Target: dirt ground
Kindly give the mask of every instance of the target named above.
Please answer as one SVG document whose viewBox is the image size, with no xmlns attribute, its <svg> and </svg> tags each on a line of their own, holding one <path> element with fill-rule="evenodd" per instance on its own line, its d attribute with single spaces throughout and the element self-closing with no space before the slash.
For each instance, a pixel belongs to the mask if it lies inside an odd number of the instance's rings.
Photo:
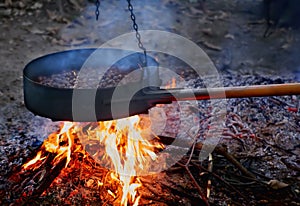
<svg viewBox="0 0 300 206">
<path fill-rule="evenodd" d="M 59 3 L 47 0 L 37 1 L 23 0 L 18 2 L 14 1 L 0 1 L 0 61 L 2 66 L 0 76 L 0 152 L 6 157 L 1 159 L 1 171 L 0 188 L 2 192 L 0 197 L 4 199 L 10 199 L 3 193 L 7 176 L 15 165 L 21 165 L 27 159 L 49 134 L 55 130 L 57 124 L 46 118 L 35 116 L 25 108 L 23 99 L 22 72 L 26 64 L 37 57 L 54 52 L 78 48 L 97 47 L 116 36 L 132 31 L 132 26 L 127 9 L 126 1 L 101 1 L 99 22 L 95 20 L 95 7 L 93 3 L 76 0 L 63 1 L 63 5 L 60 9 Z M 285 28 L 276 28 L 271 36 L 264 39 L 263 35 L 266 28 L 266 24 L 262 17 L 261 0 L 214 0 L 206 1 L 205 7 L 199 2 L 164 0 L 155 0 L 151 1 L 132 1 L 139 26 L 142 30 L 152 29 L 168 31 L 181 35 L 197 43 L 207 53 L 221 73 L 228 77 L 228 71 L 239 74 L 243 80 L 243 70 L 247 71 L 246 77 L 265 75 L 276 78 L 300 80 L 300 34 L 297 29 Z M 291 189 L 296 193 L 293 197 L 286 198 L 286 205 L 299 205 L 299 173 L 299 149 L 296 153 L 290 154 L 294 159 L 296 169 L 291 173 L 297 185 Z M 293 121 L 298 122 L 294 134 L 294 148 L 299 147 L 300 139 L 299 113 L 297 118 L 293 116 Z M 261 196 L 261 200 L 250 204 L 271 205 L 279 205 L 283 202 L 271 204 L 269 200 L 263 201 L 266 196 Z M 15 144 L 18 149 L 11 154 L 10 150 Z M 239 204 L 244 205 L 248 202 L 244 200 Z M 221 205 L 220 201 L 211 204 Z M 9 202 L 0 202 L 9 206 Z M 221 195 L 215 200 L 222 200 Z M 239 203 L 231 202 L 231 206 Z M 195 205 L 190 202 L 185 205 Z M 288 98 L 287 102 L 294 101 Z"/>
</svg>

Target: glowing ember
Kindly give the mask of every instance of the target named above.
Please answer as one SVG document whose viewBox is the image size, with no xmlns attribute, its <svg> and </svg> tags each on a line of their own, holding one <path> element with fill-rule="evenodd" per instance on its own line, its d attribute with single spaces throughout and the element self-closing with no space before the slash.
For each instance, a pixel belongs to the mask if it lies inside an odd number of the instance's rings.
<svg viewBox="0 0 300 206">
<path fill-rule="evenodd" d="M 97 151 L 90 155 L 100 161 L 100 164 L 110 167 L 115 171 L 110 174 L 111 181 L 117 181 L 121 188 L 122 194 L 117 190 L 115 191 L 108 189 L 107 193 L 114 198 L 118 197 L 119 204 L 126 206 L 128 203 L 137 206 L 141 197 L 137 191 L 142 185 L 142 184 L 137 176 L 142 173 L 141 171 L 148 169 L 150 161 L 155 161 L 157 157 L 155 150 L 164 148 L 161 143 L 150 143 L 150 138 L 153 139 L 153 134 L 151 133 L 148 119 L 140 116 L 134 116 L 127 118 L 103 122 L 93 123 L 77 123 L 65 122 L 58 133 L 51 134 L 44 142 L 36 157 L 22 166 L 26 170 L 34 170 L 39 167 L 46 157 L 45 156 L 46 153 L 52 153 L 56 155 L 51 163 L 54 165 L 63 160 L 66 161 L 65 167 L 70 163 L 73 152 L 82 150 L 83 155 L 85 153 L 81 144 L 74 144 L 74 139 L 79 138 L 82 143 L 97 143 Z M 101 145 L 104 147 L 105 153 L 101 153 Z M 98 182 L 100 188 L 104 183 Z"/>
</svg>

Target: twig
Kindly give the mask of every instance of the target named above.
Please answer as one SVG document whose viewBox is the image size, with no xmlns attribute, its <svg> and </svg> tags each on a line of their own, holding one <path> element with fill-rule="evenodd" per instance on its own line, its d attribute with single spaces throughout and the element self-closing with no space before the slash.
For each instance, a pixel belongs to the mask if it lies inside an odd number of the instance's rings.
<svg viewBox="0 0 300 206">
<path fill-rule="evenodd" d="M 257 25 L 264 24 L 267 22 L 264 20 L 258 20 L 254 21 L 250 21 L 246 24 L 251 25 Z"/>
<path fill-rule="evenodd" d="M 189 169 L 187 165 L 183 164 L 178 162 L 177 164 L 183 167 L 187 172 L 189 176 L 192 181 L 198 192 L 198 193 L 203 201 L 204 201 L 205 205 L 209 206 L 209 204 L 206 197 L 203 193 L 201 188 L 192 174 Z"/>
<path fill-rule="evenodd" d="M 252 185 L 256 183 L 256 181 L 243 183 L 238 181 L 233 180 L 228 178 L 225 179 L 229 182 L 230 182 L 230 184 L 238 186 L 248 186 Z"/>
<path fill-rule="evenodd" d="M 256 179 L 255 175 L 250 172 L 237 160 L 223 148 L 218 151 L 219 154 L 221 154 L 234 165 L 245 175 L 254 179 Z"/>
<path fill-rule="evenodd" d="M 194 161 L 190 162 L 195 166 L 202 170 L 203 170 L 208 173 L 212 175 L 219 180 L 229 187 L 229 188 L 233 190 L 242 197 L 246 199 L 246 197 L 239 191 L 229 183 L 218 175 L 212 172 L 211 172 L 205 168 L 198 164 L 197 165 Z"/>
<path fill-rule="evenodd" d="M 281 106 L 284 105 L 291 107 L 295 107 L 295 105 L 291 104 L 276 97 L 270 97 L 270 100 L 277 104 Z"/>
<path fill-rule="evenodd" d="M 195 140 L 192 146 L 191 152 L 188 160 L 185 165 L 187 167 L 189 164 L 192 158 L 192 154 L 193 155 L 196 143 L 196 142 Z"/>
<path fill-rule="evenodd" d="M 216 146 L 214 150 L 214 152 L 223 156 L 235 166 L 245 175 L 254 179 L 256 179 L 256 176 L 250 172 L 237 160 L 230 154 L 228 153 L 224 147 L 220 146 Z M 201 142 L 196 142 L 198 143 L 194 143 L 192 149 L 191 148 L 191 153 L 189 157 L 189 159 L 186 164 L 183 165 L 183 166 L 187 166 L 190 162 L 194 151 L 195 149 L 197 150 L 201 150 L 203 145 Z M 164 136 L 163 138 L 165 143 L 166 142 L 168 141 L 168 139 L 172 139 L 173 141 L 173 138 L 169 138 Z M 180 165 L 182 166 L 182 164 Z"/>
<path fill-rule="evenodd" d="M 143 182 L 143 186 L 148 190 L 154 195 L 142 194 L 143 198 L 143 199 L 152 200 L 156 202 L 160 202 L 167 203 L 169 205 L 175 205 L 177 202 L 171 198 L 166 198 L 163 194 L 162 196 L 160 192 L 159 194 L 159 190 L 153 184 L 153 182 L 147 182 L 141 181 Z M 169 189 L 169 188 L 170 187 L 166 188 Z M 146 179 L 145 177 L 144 180 Z M 165 184 L 164 186 L 166 186 Z"/>
<path fill-rule="evenodd" d="M 194 151 L 196 143 L 196 140 L 194 140 L 189 158 L 185 164 L 182 164 L 178 162 L 178 164 L 186 170 L 194 185 L 198 191 L 199 194 L 202 200 L 204 201 L 205 205 L 207 205 L 208 206 L 209 204 L 206 197 L 203 193 L 201 188 L 192 174 L 189 169 L 188 166 L 192 158 Z"/>
<path fill-rule="evenodd" d="M 213 159 L 211 153 L 209 154 L 209 158 L 208 171 L 211 172 L 212 172 L 213 164 Z M 207 198 L 211 197 L 210 196 L 211 188 L 211 179 L 208 179 L 207 186 Z"/>
<path fill-rule="evenodd" d="M 192 202 L 196 202 L 200 203 L 200 200 L 202 203 L 202 199 L 198 197 L 196 197 L 193 195 L 188 193 L 188 191 L 186 191 L 186 188 L 180 187 L 180 189 L 176 188 L 176 189 L 171 186 L 164 184 L 161 185 L 166 188 L 171 191 L 171 192 L 173 195 L 184 196 L 186 198 L 187 198 Z M 177 184 L 176 186 L 178 187 Z"/>
<path fill-rule="evenodd" d="M 228 153 L 224 147 L 217 146 L 214 151 L 218 154 L 222 155 L 223 156 L 235 166 L 245 175 L 254 179 L 256 179 L 255 175 L 250 172 L 237 160 L 230 154 Z M 203 145 L 202 143 L 198 143 L 195 145 L 195 149 L 199 149 L 201 150 Z"/>
</svg>

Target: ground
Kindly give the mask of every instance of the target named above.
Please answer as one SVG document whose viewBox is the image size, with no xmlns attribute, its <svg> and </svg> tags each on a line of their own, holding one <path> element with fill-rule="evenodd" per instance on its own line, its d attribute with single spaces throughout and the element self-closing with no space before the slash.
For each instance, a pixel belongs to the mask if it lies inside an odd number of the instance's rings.
<svg viewBox="0 0 300 206">
<path fill-rule="evenodd" d="M 44 0 L 37 2 L 29 0 L 23 0 L 18 2 L 0 1 L 0 26 L 1 30 L 0 39 L 0 61 L 2 66 L 0 77 L 0 131 L 1 173 L 0 187 L 1 191 L 1 199 L 9 199 L 5 189 L 6 180 L 16 166 L 23 164 L 48 135 L 56 129 L 55 124 L 51 120 L 35 116 L 25 108 L 23 99 L 22 80 L 22 71 L 26 64 L 37 57 L 54 52 L 78 48 L 96 47 L 117 36 L 132 31 L 132 23 L 129 17 L 126 1 L 101 1 L 99 22 L 95 20 L 95 5 L 89 2 L 79 1 L 64 1 L 61 9 L 58 3 Z M 230 84 L 259 83 L 276 83 L 276 78 L 280 83 L 300 80 L 300 65 L 299 52 L 300 36 L 297 29 L 287 28 L 276 28 L 270 37 L 263 37 L 266 25 L 261 12 L 261 0 L 215 0 L 207 1 L 204 5 L 199 2 L 163 0 L 153 1 L 132 1 L 138 25 L 140 30 L 155 29 L 173 32 L 191 40 L 200 46 L 209 56 L 225 79 L 231 77 L 239 78 L 226 83 Z M 275 162 L 270 161 L 266 171 L 258 170 L 270 179 L 274 179 L 282 181 L 286 180 L 294 194 L 290 196 L 290 191 L 277 191 L 270 196 L 277 194 L 277 201 L 282 193 L 285 204 L 292 205 L 299 205 L 299 160 L 299 113 L 282 113 L 288 107 L 297 106 L 297 96 L 264 101 L 272 105 L 271 110 L 280 111 L 278 115 L 282 115 L 272 122 L 270 127 L 262 132 L 262 125 L 254 124 L 241 113 L 246 111 L 257 119 L 261 118 L 265 120 L 267 116 L 273 118 L 275 114 L 265 114 L 259 115 L 251 110 L 255 107 L 253 102 L 262 100 L 237 100 L 240 105 L 235 112 L 239 111 L 244 124 L 258 127 L 254 131 L 264 140 L 258 144 L 263 147 L 251 152 L 257 156 L 250 160 L 243 160 L 242 154 L 236 155 L 247 165 L 261 167 L 262 163 L 256 162 L 259 155 L 266 160 L 275 153 L 280 157 L 280 161 L 292 162 L 290 167 L 278 168 Z M 268 205 L 273 205 L 267 193 L 260 196 L 253 195 L 250 199 L 260 198 L 256 203 Z M 228 199 L 228 194 L 222 194 L 220 189 L 214 196 L 215 200 L 211 200 L 211 204 L 217 204 L 223 197 Z M 222 159 L 218 162 L 218 154 L 215 160 L 223 172 L 236 169 L 225 165 Z M 283 134 L 287 135 L 288 143 L 280 138 Z M 285 147 L 279 155 L 275 148 Z M 275 140 L 271 137 L 274 132 L 278 132 Z M 242 110 L 243 105 L 254 107 Z M 293 129 L 287 123 L 289 122 L 294 123 Z M 248 140 L 242 140 L 246 148 Z M 288 134 L 279 132 L 289 129 Z M 242 206 L 247 203 L 245 199 L 241 202 Z M 231 152 L 240 150 L 233 147 Z M 230 102 L 230 106 L 238 104 Z M 9 200 L 5 202 L 0 203 L 9 204 Z M 289 170 L 285 174 L 282 170 Z M 220 176 L 226 177 L 225 173 Z M 245 182 L 244 187 L 248 187 Z M 277 205 L 283 203 L 279 201 Z"/>
</svg>

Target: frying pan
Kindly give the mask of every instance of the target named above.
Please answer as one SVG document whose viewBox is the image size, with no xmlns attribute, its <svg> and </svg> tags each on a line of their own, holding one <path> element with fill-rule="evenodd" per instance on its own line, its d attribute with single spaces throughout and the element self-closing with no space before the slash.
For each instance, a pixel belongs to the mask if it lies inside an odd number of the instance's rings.
<svg viewBox="0 0 300 206">
<path fill-rule="evenodd" d="M 40 57 L 32 61 L 26 65 L 23 71 L 24 95 L 25 106 L 32 112 L 37 115 L 49 118 L 55 121 L 76 121 L 80 122 L 101 121 L 127 117 L 136 114 L 147 113 L 149 109 L 157 104 L 165 104 L 174 101 L 201 100 L 227 98 L 259 97 L 268 96 L 293 95 L 300 95 L 300 83 L 278 84 L 249 86 L 201 89 L 181 89 L 179 88 L 166 90 L 160 88 L 160 81 L 158 77 L 158 64 L 153 57 L 147 56 L 147 66 L 143 73 L 140 81 L 129 83 L 119 87 L 113 87 L 92 89 L 78 88 L 58 88 L 45 85 L 39 82 L 39 77 L 62 73 L 62 71 L 80 70 L 84 66 L 87 61 L 98 49 L 78 49 L 54 53 Z M 136 53 L 122 50 L 105 48 L 101 50 L 104 57 L 98 61 L 116 68 L 120 68 L 128 72 L 140 69 L 144 63 L 145 57 L 143 53 Z M 120 56 L 124 57 L 112 63 L 109 57 Z M 81 101 L 74 102 L 74 94 L 79 95 Z M 117 88 L 120 94 L 116 99 L 113 95 Z M 137 91 L 131 96 L 125 95 L 129 91 Z M 129 101 L 129 112 L 126 106 Z M 83 101 L 91 97 L 90 101 Z M 77 105 L 74 111 L 74 104 Z M 91 102 L 90 106 L 86 105 Z"/>
</svg>

